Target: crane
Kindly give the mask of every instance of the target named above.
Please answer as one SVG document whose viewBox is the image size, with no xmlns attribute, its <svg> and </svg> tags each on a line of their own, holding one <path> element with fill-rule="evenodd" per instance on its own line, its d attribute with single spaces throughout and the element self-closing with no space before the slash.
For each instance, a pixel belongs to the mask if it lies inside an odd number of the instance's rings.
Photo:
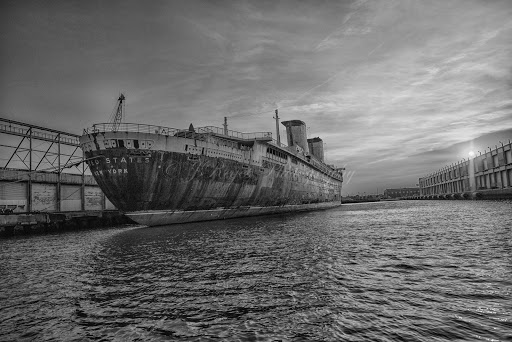
<svg viewBox="0 0 512 342">
<path fill-rule="evenodd" d="M 121 93 L 118 99 L 115 107 L 112 113 L 110 118 L 110 122 L 112 126 L 112 131 L 115 132 L 117 131 L 121 123 L 123 117 L 123 113 L 125 112 L 125 98 L 124 94 Z"/>
</svg>

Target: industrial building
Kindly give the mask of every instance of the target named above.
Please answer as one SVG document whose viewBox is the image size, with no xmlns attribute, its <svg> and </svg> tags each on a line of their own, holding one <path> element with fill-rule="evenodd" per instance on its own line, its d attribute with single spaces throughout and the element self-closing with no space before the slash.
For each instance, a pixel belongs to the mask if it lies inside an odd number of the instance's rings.
<svg viewBox="0 0 512 342">
<path fill-rule="evenodd" d="M 500 198 L 512 198 L 512 154 L 511 147 L 512 145 L 509 139 L 508 143 L 498 143 L 501 144 L 482 152 L 477 152 L 477 155 L 473 154 L 468 160 L 463 160 L 448 166 L 419 179 L 420 194 L 420 198 L 447 198 L 454 197 L 499 199 Z"/>
</svg>

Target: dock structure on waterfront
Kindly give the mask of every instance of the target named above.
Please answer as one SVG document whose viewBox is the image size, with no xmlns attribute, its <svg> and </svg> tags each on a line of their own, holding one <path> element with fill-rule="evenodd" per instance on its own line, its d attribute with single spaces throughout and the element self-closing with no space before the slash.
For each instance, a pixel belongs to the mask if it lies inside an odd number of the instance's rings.
<svg viewBox="0 0 512 342">
<path fill-rule="evenodd" d="M 104 195 L 91 174 L 86 163 L 83 163 L 83 153 L 79 145 L 79 135 L 7 119 L 0 118 L 0 144 L 2 151 L 0 158 L 0 209 L 16 212 L 30 212 L 93 211 L 112 209 L 116 209 Z"/>
<path fill-rule="evenodd" d="M 5 227 L 12 229 L 17 225 L 26 227 L 40 225 L 50 226 L 54 224 L 60 225 L 64 222 L 80 226 L 86 221 L 98 221 L 118 222 L 117 217 L 121 215 L 100 189 L 84 161 L 83 152 L 79 145 L 79 136 L 74 134 L 12 120 L 0 118 L 0 188 L 0 231 Z"/>
<path fill-rule="evenodd" d="M 484 198 L 493 199 L 512 198 L 512 145 L 510 140 L 506 143 L 500 143 L 493 148 L 489 148 L 483 152 L 477 152 L 477 155 L 450 165 L 419 179 L 420 194 L 419 199 L 456 198 Z"/>
</svg>

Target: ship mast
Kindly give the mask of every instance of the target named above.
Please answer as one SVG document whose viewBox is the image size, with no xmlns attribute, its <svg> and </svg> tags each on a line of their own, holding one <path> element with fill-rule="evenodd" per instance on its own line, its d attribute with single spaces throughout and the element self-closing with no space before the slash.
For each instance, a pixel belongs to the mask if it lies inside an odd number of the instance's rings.
<svg viewBox="0 0 512 342">
<path fill-rule="evenodd" d="M 118 129 L 121 123 L 123 117 L 123 113 L 125 112 L 125 98 L 124 94 L 121 93 L 117 101 L 117 103 L 111 116 L 112 132 L 116 132 Z"/>
<path fill-rule="evenodd" d="M 276 108 L 275 113 L 275 117 L 274 117 L 276 121 L 276 134 L 277 142 L 278 146 L 281 146 L 280 140 L 279 123 L 278 111 Z"/>
<path fill-rule="evenodd" d="M 228 135 L 228 130 L 227 117 L 224 117 L 224 125 L 223 123 L 224 129 L 224 135 L 228 136 L 226 135 Z"/>
</svg>

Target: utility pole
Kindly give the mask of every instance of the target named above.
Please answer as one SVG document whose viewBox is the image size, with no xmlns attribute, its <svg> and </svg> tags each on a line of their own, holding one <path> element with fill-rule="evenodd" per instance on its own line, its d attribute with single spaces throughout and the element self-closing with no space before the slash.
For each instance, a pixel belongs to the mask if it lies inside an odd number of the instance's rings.
<svg viewBox="0 0 512 342">
<path fill-rule="evenodd" d="M 276 121 L 276 134 L 277 142 L 278 146 L 281 146 L 280 139 L 279 126 L 279 122 L 278 111 L 276 108 L 275 113 L 275 117 L 274 117 Z"/>
</svg>

